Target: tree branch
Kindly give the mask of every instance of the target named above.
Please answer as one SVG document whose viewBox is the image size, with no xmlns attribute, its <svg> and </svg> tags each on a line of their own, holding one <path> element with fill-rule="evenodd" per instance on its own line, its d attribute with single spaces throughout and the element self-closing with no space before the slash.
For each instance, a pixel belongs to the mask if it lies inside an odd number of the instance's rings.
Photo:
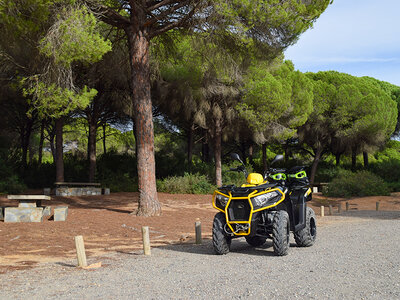
<svg viewBox="0 0 400 300">
<path fill-rule="evenodd" d="M 168 31 L 174 28 L 178 27 L 184 23 L 192 17 L 196 11 L 201 1 L 197 3 L 193 8 L 186 16 L 181 19 L 177 21 L 168 23 L 163 26 L 162 26 L 151 32 L 150 31 L 149 37 L 152 38 Z"/>
</svg>

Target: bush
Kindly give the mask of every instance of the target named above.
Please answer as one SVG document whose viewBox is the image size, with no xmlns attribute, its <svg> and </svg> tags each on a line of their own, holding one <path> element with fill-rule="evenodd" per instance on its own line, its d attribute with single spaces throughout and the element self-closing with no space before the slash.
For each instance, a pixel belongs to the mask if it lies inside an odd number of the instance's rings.
<svg viewBox="0 0 400 300">
<path fill-rule="evenodd" d="M 177 177 L 177 176 L 168 177 L 162 180 L 157 180 L 157 191 L 174 194 L 209 194 L 214 192 L 215 186 L 210 183 L 207 176 L 198 174 L 191 174 L 185 173 L 186 175 Z"/>
<path fill-rule="evenodd" d="M 390 195 L 390 190 L 388 185 L 383 179 L 372 173 L 367 171 L 359 171 L 355 173 L 347 170 L 341 170 L 338 174 L 332 181 L 327 188 L 323 189 L 323 194 L 328 196 L 337 197 L 346 197 L 346 198 L 354 196 L 365 196 L 386 195 Z"/>
</svg>

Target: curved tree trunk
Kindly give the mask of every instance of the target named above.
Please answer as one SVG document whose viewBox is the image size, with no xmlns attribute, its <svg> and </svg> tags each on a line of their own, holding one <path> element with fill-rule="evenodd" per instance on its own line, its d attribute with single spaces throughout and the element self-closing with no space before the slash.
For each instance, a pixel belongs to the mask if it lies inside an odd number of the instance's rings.
<svg viewBox="0 0 400 300">
<path fill-rule="evenodd" d="M 131 69 L 131 78 L 133 97 L 133 111 L 136 130 L 138 182 L 139 196 L 139 202 L 137 215 L 146 216 L 155 216 L 161 214 L 161 207 L 158 198 L 156 187 L 156 183 L 154 145 L 154 134 L 151 97 L 150 90 L 150 76 L 149 53 L 149 41 L 146 36 L 146 32 L 134 26 L 126 28 L 128 38 Z M 141 23 L 142 19 L 137 22 Z"/>
<path fill-rule="evenodd" d="M 64 172 L 63 151 L 63 120 L 64 119 L 60 118 L 56 120 L 55 121 L 56 141 L 55 154 L 56 176 L 56 182 L 64 182 Z"/>
<path fill-rule="evenodd" d="M 188 143 L 187 147 L 188 147 L 187 151 L 188 167 L 188 172 L 191 173 L 192 165 L 193 148 L 194 140 L 194 125 L 192 124 L 189 129 L 187 143 Z"/>
<path fill-rule="evenodd" d="M 323 150 L 322 148 L 318 148 L 315 153 L 314 159 L 312 164 L 310 178 L 310 183 L 313 184 L 314 182 L 315 177 L 318 165 L 319 162 L 322 155 Z"/>
</svg>

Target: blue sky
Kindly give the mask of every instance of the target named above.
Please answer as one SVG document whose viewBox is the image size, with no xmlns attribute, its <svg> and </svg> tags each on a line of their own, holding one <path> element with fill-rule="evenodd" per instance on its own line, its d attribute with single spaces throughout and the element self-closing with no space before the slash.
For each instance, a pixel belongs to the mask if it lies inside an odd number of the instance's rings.
<svg viewBox="0 0 400 300">
<path fill-rule="evenodd" d="M 335 0 L 315 23 L 313 28 L 304 33 L 296 44 L 288 48 L 285 53 L 286 58 L 292 60 L 296 68 L 303 72 L 315 72 L 327 70 L 334 70 L 358 76 L 369 76 L 395 84 L 400 86 L 400 0 Z"/>
</svg>

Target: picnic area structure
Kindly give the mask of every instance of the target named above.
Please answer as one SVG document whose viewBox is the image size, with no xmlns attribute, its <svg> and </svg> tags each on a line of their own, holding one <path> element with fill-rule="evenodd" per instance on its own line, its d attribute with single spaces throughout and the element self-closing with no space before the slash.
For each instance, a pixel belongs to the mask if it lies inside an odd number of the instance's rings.
<svg viewBox="0 0 400 300">
<path fill-rule="evenodd" d="M 9 207 L 1 208 L 2 213 L 0 215 L 0 219 L 4 219 L 4 222 L 42 222 L 44 217 L 51 216 L 51 206 L 47 205 L 48 203 L 44 206 L 42 205 L 42 201 L 51 201 L 51 197 L 46 195 L 9 195 L 6 197 L 10 200 L 14 200 L 18 201 L 18 207 Z M 54 221 L 65 221 L 68 211 L 68 206 L 59 206 L 54 208 Z"/>
<path fill-rule="evenodd" d="M 56 182 L 54 183 L 55 187 L 55 192 L 56 196 L 72 196 L 95 195 L 101 195 L 102 193 L 101 183 L 95 183 L 73 182 Z M 104 189 L 105 190 L 104 194 L 107 194 L 106 191 L 107 190 L 109 195 L 109 189 Z"/>
</svg>

